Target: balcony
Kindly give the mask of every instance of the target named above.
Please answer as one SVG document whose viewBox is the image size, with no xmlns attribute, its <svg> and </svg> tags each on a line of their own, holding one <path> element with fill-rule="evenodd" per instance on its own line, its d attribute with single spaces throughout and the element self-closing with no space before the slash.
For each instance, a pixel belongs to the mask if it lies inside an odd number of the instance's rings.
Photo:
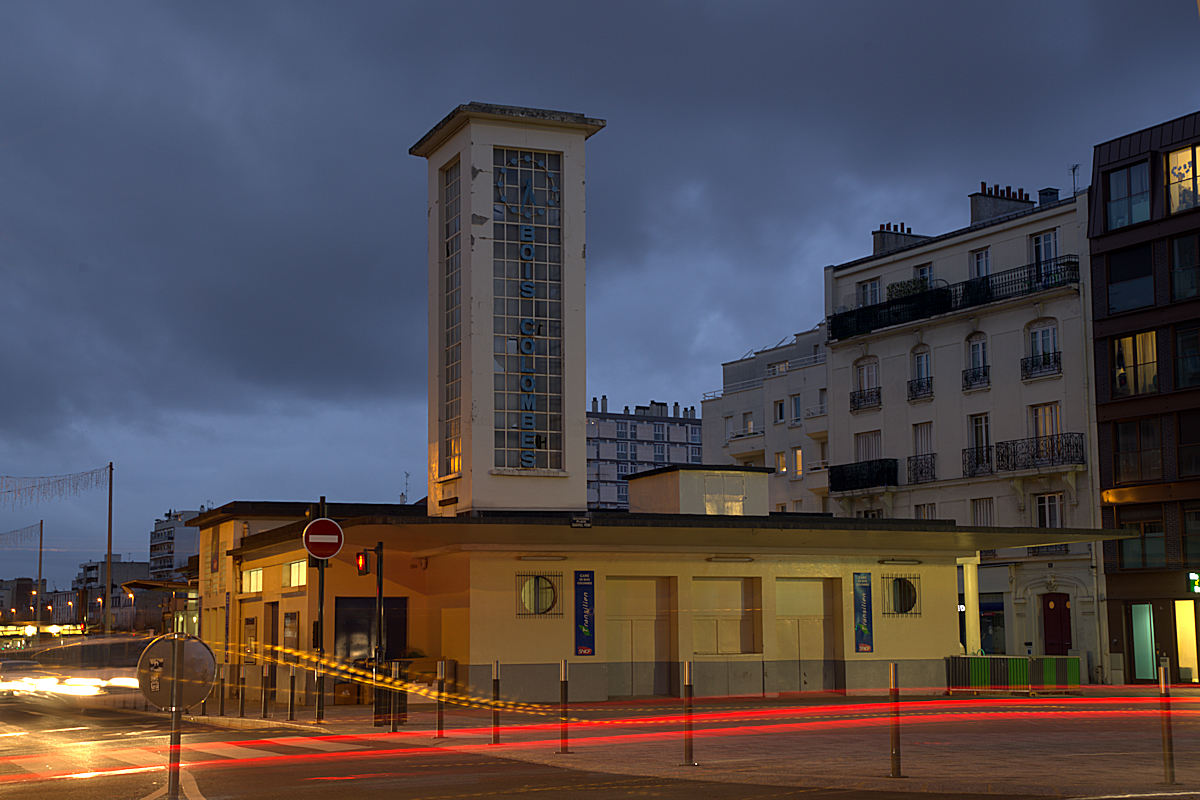
<svg viewBox="0 0 1200 800">
<path fill-rule="evenodd" d="M 933 397 L 933 377 L 928 377 L 912 379 L 908 383 L 908 400 L 911 401 Z"/>
<path fill-rule="evenodd" d="M 827 413 L 827 408 L 826 403 L 820 403 L 816 405 L 807 407 L 804 409 L 804 418 L 808 419 L 821 416 L 825 416 Z"/>
<path fill-rule="evenodd" d="M 1052 466 L 1079 465 L 1086 463 L 1084 437 L 1082 433 L 1065 433 L 1055 435 L 1000 442 L 996 446 L 996 470 L 1001 471 L 1011 471 Z"/>
<path fill-rule="evenodd" d="M 963 472 L 964 477 L 973 477 L 991 475 L 995 472 L 994 461 L 994 447 L 989 445 L 980 447 L 966 448 L 962 450 Z"/>
<path fill-rule="evenodd" d="M 824 364 L 826 360 L 826 353 L 822 351 L 812 355 L 793 359 L 775 364 L 771 364 L 764 368 L 762 376 L 725 384 L 721 389 L 703 392 L 702 400 L 718 399 L 726 395 L 761 387 L 766 379 L 786 374 L 788 372 L 812 366 Z"/>
<path fill-rule="evenodd" d="M 913 455 L 907 458 L 907 483 L 914 484 L 936 481 L 936 453 Z"/>
<path fill-rule="evenodd" d="M 881 403 L 881 392 L 879 386 L 866 389 L 851 391 L 849 400 L 851 412 L 866 409 L 879 407 Z"/>
<path fill-rule="evenodd" d="M 847 464 L 830 466 L 828 471 L 829 481 L 829 491 L 834 492 L 851 491 L 870 488 L 897 485 L 898 464 L 897 459 L 875 459 Z"/>
<path fill-rule="evenodd" d="M 1050 260 L 1035 263 L 955 284 L 941 286 L 835 314 L 829 318 L 829 339 L 841 340 L 890 326 L 917 321 L 953 311 L 973 307 L 1000 300 L 1010 299 L 1079 282 L 1079 260 L 1077 255 L 1066 254 Z"/>
<path fill-rule="evenodd" d="M 962 387 L 963 391 L 985 388 L 990 387 L 990 368 L 987 364 L 983 366 L 965 369 L 962 372 Z"/>
<path fill-rule="evenodd" d="M 1053 375 L 1060 375 L 1062 371 L 1061 356 L 1061 351 L 1053 351 L 1034 355 L 1021 359 L 1021 375 L 1024 380 Z"/>
</svg>

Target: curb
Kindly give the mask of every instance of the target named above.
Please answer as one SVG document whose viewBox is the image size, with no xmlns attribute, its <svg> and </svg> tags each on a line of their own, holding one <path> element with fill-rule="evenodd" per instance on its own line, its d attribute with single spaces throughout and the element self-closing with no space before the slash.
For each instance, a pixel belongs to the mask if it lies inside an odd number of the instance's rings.
<svg viewBox="0 0 1200 800">
<path fill-rule="evenodd" d="M 279 728 L 331 734 L 338 733 L 329 728 L 327 723 L 323 724 L 313 723 L 302 723 L 268 718 L 215 716 L 209 715 L 192 715 L 184 714 L 181 719 L 190 722 L 230 729 L 242 729 Z"/>
</svg>

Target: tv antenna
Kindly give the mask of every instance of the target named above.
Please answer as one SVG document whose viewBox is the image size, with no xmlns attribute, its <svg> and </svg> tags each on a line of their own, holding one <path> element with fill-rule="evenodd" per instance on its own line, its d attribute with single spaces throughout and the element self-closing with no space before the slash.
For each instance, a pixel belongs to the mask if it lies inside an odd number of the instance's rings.
<svg viewBox="0 0 1200 800">
<path fill-rule="evenodd" d="M 1077 163 L 1070 166 L 1070 170 L 1072 177 L 1072 195 L 1074 196 L 1077 190 L 1077 186 L 1076 179 L 1077 174 L 1080 164 Z"/>
</svg>

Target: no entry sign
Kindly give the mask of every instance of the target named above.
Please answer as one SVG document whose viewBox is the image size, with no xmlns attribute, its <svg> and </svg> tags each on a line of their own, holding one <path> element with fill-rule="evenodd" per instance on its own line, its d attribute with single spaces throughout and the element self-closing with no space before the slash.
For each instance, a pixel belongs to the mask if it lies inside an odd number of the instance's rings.
<svg viewBox="0 0 1200 800">
<path fill-rule="evenodd" d="M 344 542 L 344 534 L 340 526 L 336 521 L 326 518 L 319 518 L 311 522 L 305 527 L 302 537 L 304 546 L 308 553 L 315 558 L 322 559 L 332 558 L 340 551 Z"/>
</svg>

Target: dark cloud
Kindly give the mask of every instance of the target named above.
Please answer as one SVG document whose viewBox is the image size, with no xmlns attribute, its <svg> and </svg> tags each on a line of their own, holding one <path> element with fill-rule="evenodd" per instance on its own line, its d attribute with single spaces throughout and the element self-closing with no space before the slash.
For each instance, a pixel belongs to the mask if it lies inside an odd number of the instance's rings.
<svg viewBox="0 0 1200 800">
<path fill-rule="evenodd" d="M 720 381 L 719 363 L 812 326 L 821 317 L 821 267 L 866 254 L 870 229 L 888 219 L 931 234 L 966 223 L 965 195 L 981 180 L 1027 187 L 1069 186 L 1068 165 L 1087 162 L 1095 142 L 1193 110 L 1198 104 L 1190 62 L 1199 21 L 1190 3 L 1063 2 L 1055 4 L 676 2 L 514 3 L 277 2 L 174 5 L 135 3 L 10 4 L 0 13 L 0 374 L 0 474 L 59 474 L 117 461 L 119 549 L 144 556 L 154 514 L 211 500 L 329 496 L 394 500 L 407 469 L 414 498 L 423 495 L 425 436 L 425 164 L 406 149 L 455 104 L 477 100 L 580 111 L 610 122 L 589 144 L 589 394 L 607 393 L 616 407 L 654 399 L 694 404 Z M 77 549 L 55 563 L 56 576 L 98 549 L 95 497 L 0 513 L 0 530 L 45 514 Z"/>
</svg>

